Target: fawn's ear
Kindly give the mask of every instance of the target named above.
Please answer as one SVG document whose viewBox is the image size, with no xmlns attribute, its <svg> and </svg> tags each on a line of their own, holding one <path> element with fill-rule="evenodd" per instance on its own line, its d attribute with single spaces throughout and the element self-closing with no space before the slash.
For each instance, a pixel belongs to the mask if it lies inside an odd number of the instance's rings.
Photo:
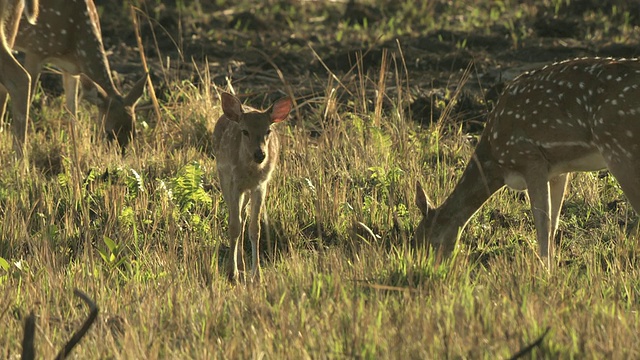
<svg viewBox="0 0 640 360">
<path fill-rule="evenodd" d="M 231 94 L 226 92 L 222 92 L 221 97 L 223 113 L 230 119 L 234 121 L 238 121 L 241 117 L 243 113 L 242 106 L 240 102 L 236 97 Z"/>
<path fill-rule="evenodd" d="M 286 119 L 291 110 L 292 102 L 290 98 L 282 98 L 275 102 L 272 106 L 270 110 L 271 118 L 272 123 L 280 122 Z"/>
<path fill-rule="evenodd" d="M 420 182 L 416 180 L 416 196 L 415 201 L 417 206 L 420 210 L 422 212 L 423 216 L 427 216 L 428 212 L 433 210 L 433 208 L 427 196 L 421 186 Z"/>
</svg>

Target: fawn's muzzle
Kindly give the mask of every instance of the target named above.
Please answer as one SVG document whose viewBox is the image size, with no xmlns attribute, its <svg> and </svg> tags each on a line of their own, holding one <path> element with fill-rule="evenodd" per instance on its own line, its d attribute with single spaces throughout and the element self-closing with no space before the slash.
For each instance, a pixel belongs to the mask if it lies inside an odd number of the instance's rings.
<svg viewBox="0 0 640 360">
<path fill-rule="evenodd" d="M 265 152 L 264 152 L 260 149 L 259 149 L 255 151 L 253 157 L 254 155 L 254 161 L 259 164 L 261 163 L 265 160 L 266 156 Z"/>
</svg>

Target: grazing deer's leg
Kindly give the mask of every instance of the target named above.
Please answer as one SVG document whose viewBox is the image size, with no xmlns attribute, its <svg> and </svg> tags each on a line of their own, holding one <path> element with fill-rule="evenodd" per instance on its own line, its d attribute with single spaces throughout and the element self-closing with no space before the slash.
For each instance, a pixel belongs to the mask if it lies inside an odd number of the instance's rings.
<svg viewBox="0 0 640 360">
<path fill-rule="evenodd" d="M 14 134 L 14 149 L 19 157 L 21 157 L 25 148 L 27 123 L 29 115 L 30 97 L 30 77 L 28 73 L 12 55 L 9 46 L 13 41 L 13 35 L 17 26 L 17 21 L 11 29 L 10 24 L 4 24 L 4 17 L 0 29 L 0 82 L 12 98 L 13 125 L 12 126 Z M 11 36 L 8 38 L 6 32 L 5 26 L 9 27 L 8 31 Z M 1 10 L 5 11 L 6 3 Z"/>
<path fill-rule="evenodd" d="M 0 81 L 4 86 L 12 99 L 13 124 L 14 140 L 14 149 L 19 157 L 22 157 L 26 143 L 26 138 L 27 122 L 29 114 L 30 96 L 30 77 L 26 70 L 19 64 L 11 54 L 5 45 L 0 51 Z"/>
<path fill-rule="evenodd" d="M 24 1 L 6 1 L 0 1 L 0 89 L 0 96 L 2 115 L 4 114 L 7 93 L 12 97 L 13 127 L 13 145 L 16 156 L 21 159 L 26 148 L 26 132 L 29 118 L 30 84 L 31 79 L 27 71 L 14 57 L 11 52 L 18 27 L 23 11 L 27 21 L 32 24 L 36 21 L 38 10 L 38 2 L 33 0 L 26 3 L 26 8 Z"/>
<path fill-rule="evenodd" d="M 260 186 L 252 191 L 251 202 L 251 210 L 249 231 L 252 248 L 252 278 L 256 281 L 260 281 L 259 245 L 260 235 L 260 224 L 262 205 L 265 199 L 266 191 L 265 186 Z"/>
<path fill-rule="evenodd" d="M 38 57 L 27 54 L 25 57 L 24 66 L 27 71 L 31 77 L 31 97 L 33 98 L 37 88 L 37 82 L 38 82 L 42 67 L 44 64 Z"/>
<path fill-rule="evenodd" d="M 555 237 L 558 225 L 560 213 L 564 199 L 564 195 L 566 190 L 566 186 L 568 182 L 568 174 L 565 173 L 552 178 L 549 181 L 550 194 L 551 206 L 551 233 L 550 240 L 555 242 Z"/>
<path fill-rule="evenodd" d="M 614 158 L 607 162 L 607 167 L 617 180 L 621 187 L 629 202 L 637 214 L 640 214 L 640 163 L 631 160 L 627 161 L 619 161 L 620 159 Z"/>
<path fill-rule="evenodd" d="M 533 215 L 537 235 L 537 239 L 540 250 L 540 254 L 547 267 L 550 268 L 550 253 L 552 252 L 550 248 L 550 237 L 552 228 L 551 215 L 550 186 L 547 177 L 547 173 L 543 166 L 532 166 L 528 171 L 525 177 Z"/>
<path fill-rule="evenodd" d="M 63 72 L 63 84 L 65 96 L 65 103 L 68 111 L 73 115 L 73 119 L 77 119 L 77 105 L 79 85 L 79 76 L 75 76 L 66 72 Z"/>
<path fill-rule="evenodd" d="M 4 87 L 0 86 L 0 120 L 4 125 L 4 120 L 6 112 L 6 108 L 8 96 L 7 90 Z"/>
</svg>

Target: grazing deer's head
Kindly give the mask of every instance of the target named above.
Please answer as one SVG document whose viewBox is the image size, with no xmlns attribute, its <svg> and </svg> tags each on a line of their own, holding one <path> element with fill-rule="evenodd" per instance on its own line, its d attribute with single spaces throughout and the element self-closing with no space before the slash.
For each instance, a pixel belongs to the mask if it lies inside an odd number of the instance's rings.
<svg viewBox="0 0 640 360">
<path fill-rule="evenodd" d="M 286 119 L 291 109 L 291 100 L 287 98 L 281 99 L 276 102 L 268 109 L 264 111 L 260 111 L 252 109 L 246 111 L 238 99 L 231 94 L 223 92 L 221 96 L 223 112 L 230 120 L 234 121 L 239 125 L 242 135 L 240 141 L 240 150 L 244 158 L 251 158 L 256 164 L 263 164 L 269 156 L 269 143 L 271 140 L 271 126 Z"/>
<path fill-rule="evenodd" d="M 447 255 L 452 252 L 455 245 L 454 239 L 457 239 L 458 228 L 454 226 L 447 226 L 447 219 L 438 216 L 438 211 L 432 205 L 422 187 L 420 182 L 416 182 L 416 205 L 421 212 L 423 216 L 415 231 L 413 241 L 413 245 L 420 248 L 431 246 L 438 251 L 442 251 L 443 255 Z"/>
<path fill-rule="evenodd" d="M 104 125 L 104 129 L 106 136 L 109 141 L 117 140 L 118 144 L 124 149 L 135 136 L 135 116 L 134 107 L 144 90 L 147 79 L 144 75 L 133 87 L 128 94 L 124 97 L 118 94 L 110 96 L 98 86 L 94 87 L 96 93 L 90 94 L 86 94 L 85 98 L 96 105 L 99 110 L 99 118 Z"/>
</svg>

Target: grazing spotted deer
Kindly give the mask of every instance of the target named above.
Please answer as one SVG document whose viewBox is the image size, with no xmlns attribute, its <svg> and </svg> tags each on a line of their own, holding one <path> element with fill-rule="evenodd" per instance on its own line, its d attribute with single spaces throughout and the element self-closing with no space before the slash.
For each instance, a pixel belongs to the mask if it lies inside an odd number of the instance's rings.
<svg viewBox="0 0 640 360">
<path fill-rule="evenodd" d="M 229 210 L 229 234 L 233 260 L 229 262 L 229 275 L 232 281 L 239 281 L 238 263 L 243 264 L 243 252 L 237 248 L 243 231 L 246 215 L 245 208 L 250 199 L 250 217 L 249 232 L 252 248 L 252 280 L 260 281 L 259 249 L 260 221 L 263 204 L 267 191 L 267 185 L 277 162 L 280 147 L 277 135 L 273 129 L 273 125 L 286 119 L 292 107 L 292 99 L 286 98 L 278 100 L 266 112 L 243 106 L 237 97 L 223 91 L 221 98 L 223 114 L 216 123 L 213 134 L 213 148 L 223 196 Z"/>
<path fill-rule="evenodd" d="M 93 0 L 40 0 L 40 14 L 36 25 L 21 23 L 13 45 L 14 49 L 25 53 L 25 67 L 31 76 L 31 88 L 33 92 L 42 68 L 48 62 L 62 70 L 67 109 L 75 115 L 77 108 L 78 86 L 81 75 L 84 98 L 99 108 L 99 124 L 103 127 L 108 140 L 116 140 L 124 148 L 133 137 L 135 129 L 134 106 L 144 90 L 146 76 L 142 77 L 125 97 L 117 90 L 111 76 L 110 66 L 104 49 L 98 15 Z M 4 104 L 6 92 L 0 99 Z"/>
<path fill-rule="evenodd" d="M 433 209 L 420 184 L 416 184 L 416 203 L 424 216 L 415 233 L 415 240 L 419 245 L 430 244 L 448 254 L 453 250 L 460 230 L 491 195 L 504 186 L 519 190 L 528 190 L 541 255 L 549 269 L 553 240 L 556 232 L 569 172 L 608 169 L 617 180 L 636 213 L 640 210 L 640 60 L 601 58 L 583 58 L 559 62 L 519 76 L 505 89 L 489 116 L 486 126 L 473 155 L 455 189 L 439 208 Z"/>
<path fill-rule="evenodd" d="M 13 144 L 17 155 L 21 157 L 25 149 L 27 124 L 29 116 L 29 111 L 31 91 L 30 86 L 31 79 L 29 74 L 12 55 L 11 50 L 22 13 L 24 12 L 27 19 L 31 24 L 35 23 L 38 13 L 38 0 L 0 0 L 0 40 L 2 44 L 0 51 L 0 92 L 8 93 L 12 96 L 13 130 L 14 136 Z M 2 107 L 4 113 L 4 101 Z"/>
</svg>

